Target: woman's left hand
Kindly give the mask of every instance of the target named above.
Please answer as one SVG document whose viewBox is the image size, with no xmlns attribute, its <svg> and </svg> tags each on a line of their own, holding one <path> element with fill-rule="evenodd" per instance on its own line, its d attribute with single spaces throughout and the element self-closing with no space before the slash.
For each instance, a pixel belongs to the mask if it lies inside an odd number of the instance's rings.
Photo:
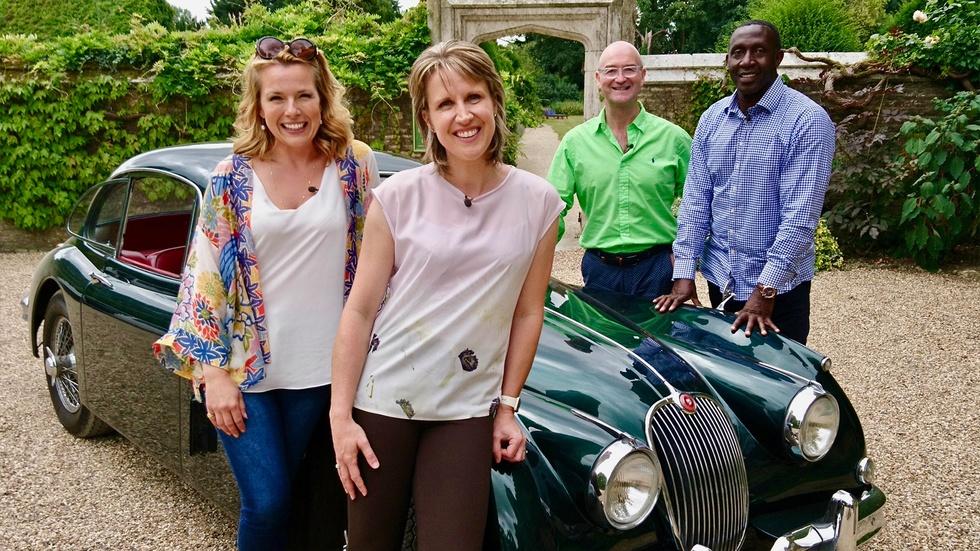
<svg viewBox="0 0 980 551">
<path fill-rule="evenodd" d="M 526 438 L 517 421 L 513 409 L 502 405 L 497 411 L 493 423 L 493 454 L 495 463 L 505 460 L 509 462 L 519 462 L 524 460 L 526 456 Z"/>
</svg>

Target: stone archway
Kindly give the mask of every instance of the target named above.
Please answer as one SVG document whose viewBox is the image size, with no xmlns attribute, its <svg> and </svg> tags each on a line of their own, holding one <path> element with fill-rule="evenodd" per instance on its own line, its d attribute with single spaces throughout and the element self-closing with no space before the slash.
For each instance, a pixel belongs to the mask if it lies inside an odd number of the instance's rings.
<svg viewBox="0 0 980 551">
<path fill-rule="evenodd" d="M 554 36 L 583 43 L 585 50 L 584 73 L 584 100 L 583 111 L 586 119 L 596 116 L 600 109 L 598 89 L 592 76 L 597 66 L 599 56 L 606 45 L 617 40 L 633 41 L 635 30 L 635 0 L 428 0 L 429 26 L 433 43 L 450 39 L 459 39 L 480 43 L 504 36 L 532 33 Z"/>
</svg>

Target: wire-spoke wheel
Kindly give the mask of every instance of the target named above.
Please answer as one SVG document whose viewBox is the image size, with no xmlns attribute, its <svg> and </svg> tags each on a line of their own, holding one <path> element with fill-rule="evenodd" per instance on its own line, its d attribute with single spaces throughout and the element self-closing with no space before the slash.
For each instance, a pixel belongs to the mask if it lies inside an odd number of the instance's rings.
<svg viewBox="0 0 980 551">
<path fill-rule="evenodd" d="M 110 427 L 93 415 L 82 403 L 80 394 L 74 335 L 63 294 L 59 291 L 51 297 L 45 313 L 43 333 L 43 358 L 45 373 L 53 406 L 60 422 L 69 433 L 82 438 L 94 437 L 111 431 Z"/>
</svg>

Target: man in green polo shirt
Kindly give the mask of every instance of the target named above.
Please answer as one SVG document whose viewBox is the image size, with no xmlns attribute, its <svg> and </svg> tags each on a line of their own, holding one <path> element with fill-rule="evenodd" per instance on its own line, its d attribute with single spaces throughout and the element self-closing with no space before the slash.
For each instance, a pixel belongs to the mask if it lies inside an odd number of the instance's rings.
<svg viewBox="0 0 980 551">
<path fill-rule="evenodd" d="M 574 128 L 565 135 L 555 155 L 548 177 L 566 204 L 565 214 L 577 197 L 586 220 L 579 243 L 586 251 L 581 264 L 586 288 L 614 291 L 650 299 L 670 291 L 672 284 L 671 245 L 676 235 L 676 219 L 671 210 L 674 200 L 682 196 L 690 156 L 691 138 L 683 129 L 644 110 L 638 99 L 646 73 L 637 49 L 627 42 L 614 42 L 601 53 L 595 77 L 606 104 L 598 116 Z M 559 239 L 565 230 L 560 217 Z"/>
</svg>

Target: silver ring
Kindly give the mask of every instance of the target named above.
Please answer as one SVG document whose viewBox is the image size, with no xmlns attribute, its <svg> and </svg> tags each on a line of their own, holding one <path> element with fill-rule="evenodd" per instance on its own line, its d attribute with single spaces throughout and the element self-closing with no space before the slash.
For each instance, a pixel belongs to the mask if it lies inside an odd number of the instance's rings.
<svg viewBox="0 0 980 551">
<path fill-rule="evenodd" d="M 339 470 L 340 468 L 339 462 L 338 464 L 335 464 L 335 469 Z"/>
</svg>

